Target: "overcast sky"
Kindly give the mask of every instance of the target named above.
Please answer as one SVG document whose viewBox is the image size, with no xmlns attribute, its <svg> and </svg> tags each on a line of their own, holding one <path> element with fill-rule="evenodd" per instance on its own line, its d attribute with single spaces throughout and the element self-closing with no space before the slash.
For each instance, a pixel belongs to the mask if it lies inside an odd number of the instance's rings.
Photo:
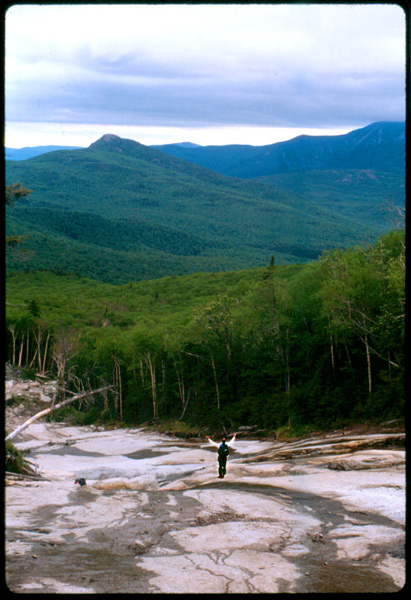
<svg viewBox="0 0 411 600">
<path fill-rule="evenodd" d="M 6 146 L 16 148 L 49 144 L 87 146 L 107 132 L 148 144 L 190 141 L 204 145 L 237 143 L 259 145 L 272 143 L 304 133 L 313 135 L 345 133 L 373 122 L 405 120 L 405 13 L 396 4 L 336 5 L 297 4 L 157 5 L 67 5 L 14 5 L 6 13 L 5 97 L 6 101 Z"/>
</svg>

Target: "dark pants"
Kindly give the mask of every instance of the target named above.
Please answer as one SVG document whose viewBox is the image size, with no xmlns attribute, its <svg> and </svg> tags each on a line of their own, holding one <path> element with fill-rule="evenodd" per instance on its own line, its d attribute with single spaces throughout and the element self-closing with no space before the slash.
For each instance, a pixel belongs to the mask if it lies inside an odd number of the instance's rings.
<svg viewBox="0 0 411 600">
<path fill-rule="evenodd" d="M 226 474 L 226 467 L 227 459 L 225 458 L 218 458 L 219 468 L 219 476 L 222 477 Z"/>
</svg>

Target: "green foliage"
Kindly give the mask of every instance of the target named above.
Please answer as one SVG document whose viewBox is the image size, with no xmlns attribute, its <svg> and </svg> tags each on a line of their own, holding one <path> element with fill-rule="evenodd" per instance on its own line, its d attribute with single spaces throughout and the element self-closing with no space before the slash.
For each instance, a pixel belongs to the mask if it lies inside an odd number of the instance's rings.
<svg viewBox="0 0 411 600">
<path fill-rule="evenodd" d="M 268 267 L 210 274 L 202 273 L 131 283 L 117 286 L 71 275 L 58 275 L 49 271 L 10 274 L 6 277 L 8 356 L 32 369 L 40 361 L 50 373 L 63 372 L 68 389 L 111 384 L 116 392 L 90 406 L 82 405 L 70 413 L 78 422 L 165 423 L 165 427 L 183 436 L 202 427 L 228 431 L 246 425 L 271 431 L 279 429 L 282 436 L 357 420 L 398 418 L 404 411 L 405 232 L 390 232 L 372 245 L 325 253 L 319 261 L 293 265 L 278 265 L 274 259 Z"/>
<path fill-rule="evenodd" d="M 156 431 L 158 431 L 181 438 L 190 438 L 203 436 L 203 432 L 202 428 L 190 425 L 182 421 L 172 421 L 168 422 L 165 422 L 156 427 Z"/>
<path fill-rule="evenodd" d="M 106 282 L 119 284 L 144 279 L 153 279 L 172 274 L 181 275 L 201 271 L 222 271 L 266 265 L 267 257 L 275 253 L 278 263 L 286 264 L 309 261 L 318 258 L 323 250 L 348 246 L 379 235 L 383 228 L 377 223 L 369 224 L 350 215 L 342 216 L 296 194 L 260 183 L 227 177 L 134 142 L 111 136 L 105 136 L 87 149 L 51 152 L 25 161 L 6 161 L 6 178 L 8 182 L 23 180 L 35 191 L 6 213 L 6 227 L 8 236 L 26 235 L 24 256 L 9 249 L 7 256 L 7 271 L 49 269 L 59 273 L 68 272 Z"/>
<path fill-rule="evenodd" d="M 14 206 L 15 202 L 29 195 L 33 191 L 23 187 L 22 183 L 14 183 L 10 185 L 6 185 L 5 192 L 5 202 L 6 206 L 10 207 Z M 7 235 L 5 241 L 7 248 L 12 249 L 18 247 L 22 244 L 26 237 L 15 233 L 14 235 Z"/>
<path fill-rule="evenodd" d="M 6 206 L 13 206 L 15 202 L 27 196 L 33 191 L 26 188 L 20 183 L 14 183 L 10 185 L 6 185 L 5 194 L 5 202 Z"/>
<path fill-rule="evenodd" d="M 5 442 L 5 470 L 14 473 L 21 474 L 25 474 L 33 472 L 30 465 L 25 461 L 23 451 L 17 449 L 12 442 L 9 440 Z"/>
<path fill-rule="evenodd" d="M 405 203 L 405 184 L 404 175 L 400 173 L 365 169 L 353 169 L 335 170 L 317 170 L 301 172 L 284 173 L 266 176 L 258 179 L 263 183 L 286 190 L 292 193 L 301 195 L 320 206 L 336 212 L 346 217 L 356 218 L 365 222 L 371 223 L 377 227 L 386 229 L 393 226 L 393 222 L 396 218 L 395 214 L 398 209 L 404 209 Z M 400 227 L 404 224 L 403 215 L 400 219 Z"/>
</svg>

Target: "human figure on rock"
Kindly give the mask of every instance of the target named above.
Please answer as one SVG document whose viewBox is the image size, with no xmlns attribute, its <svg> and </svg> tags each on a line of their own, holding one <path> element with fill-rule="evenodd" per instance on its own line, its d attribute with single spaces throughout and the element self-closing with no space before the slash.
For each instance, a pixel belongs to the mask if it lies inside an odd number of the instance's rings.
<svg viewBox="0 0 411 600">
<path fill-rule="evenodd" d="M 209 436 L 206 436 L 207 440 L 213 445 L 218 448 L 218 456 L 219 472 L 218 477 L 223 479 L 226 472 L 226 466 L 227 458 L 229 454 L 229 448 L 234 442 L 236 438 L 236 434 L 235 432 L 232 438 L 228 443 L 224 436 L 222 439 L 221 445 L 211 439 Z"/>
</svg>

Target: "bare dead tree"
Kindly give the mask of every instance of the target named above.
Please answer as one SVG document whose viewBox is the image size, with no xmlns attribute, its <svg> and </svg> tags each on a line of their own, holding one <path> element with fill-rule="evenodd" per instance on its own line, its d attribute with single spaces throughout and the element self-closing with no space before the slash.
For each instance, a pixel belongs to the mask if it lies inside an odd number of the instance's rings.
<svg viewBox="0 0 411 600">
<path fill-rule="evenodd" d="M 62 391 L 63 401 L 65 398 L 65 382 L 68 365 L 69 362 L 76 354 L 75 350 L 77 346 L 77 335 L 73 332 L 62 329 L 55 336 L 51 350 L 51 357 L 57 368 L 57 378 L 63 387 Z"/>
<path fill-rule="evenodd" d="M 156 370 L 155 357 L 152 356 L 149 349 L 144 356 L 144 361 L 149 370 L 151 382 L 152 398 L 153 412 L 153 416 L 154 420 L 158 420 L 158 414 L 157 391 L 157 381 Z"/>
<path fill-rule="evenodd" d="M 12 336 L 12 348 L 13 346 L 12 355 L 12 361 L 11 359 L 12 365 L 15 365 L 16 342 L 16 337 L 15 326 L 14 324 L 8 326 L 8 330 L 9 330 Z"/>
<path fill-rule="evenodd" d="M 121 366 L 117 355 L 113 354 L 114 369 L 115 385 L 117 391 L 116 398 L 116 404 L 115 409 L 117 413 L 117 397 L 119 402 L 119 408 L 120 420 L 124 419 L 123 418 L 123 404 L 122 387 L 122 383 Z"/>
<path fill-rule="evenodd" d="M 69 404 L 77 400 L 82 399 L 88 396 L 103 392 L 111 386 L 107 386 L 91 391 L 89 391 L 74 395 L 74 396 L 44 410 L 36 414 L 18 427 L 11 433 L 5 438 L 6 441 L 14 439 L 17 435 L 35 421 L 44 416 Z"/>
</svg>

